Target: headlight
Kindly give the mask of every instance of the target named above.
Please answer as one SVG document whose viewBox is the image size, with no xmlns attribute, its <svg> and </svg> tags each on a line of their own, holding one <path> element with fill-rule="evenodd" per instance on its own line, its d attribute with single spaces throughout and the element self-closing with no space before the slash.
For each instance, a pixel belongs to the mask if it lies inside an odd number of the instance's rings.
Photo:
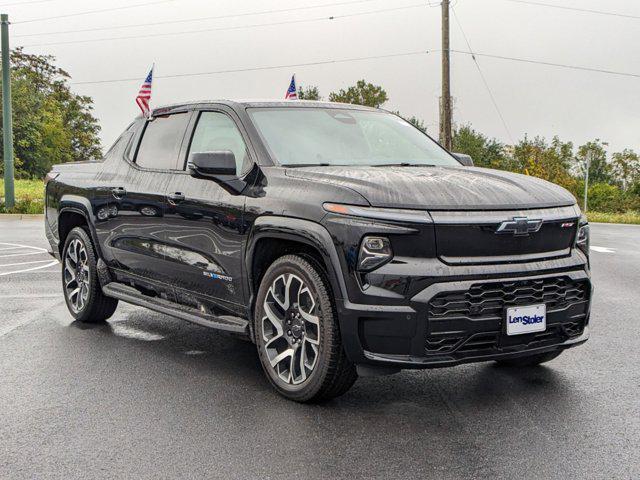
<svg viewBox="0 0 640 480">
<path fill-rule="evenodd" d="M 393 254 L 389 240 L 385 237 L 368 236 L 363 239 L 360 248 L 358 262 L 358 269 L 361 271 L 370 271 L 383 265 L 393 258 Z"/>
<path fill-rule="evenodd" d="M 432 223 L 432 220 L 428 212 L 419 210 L 398 209 L 390 208 L 380 208 L 329 203 L 324 203 L 323 207 L 325 211 L 337 214 L 355 216 L 373 219 L 396 221 L 401 221 L 415 223 Z"/>
<path fill-rule="evenodd" d="M 586 217 L 583 216 L 580 221 L 576 238 L 576 246 L 582 250 L 585 255 L 589 256 L 590 234 L 590 228 L 587 222 Z"/>
</svg>

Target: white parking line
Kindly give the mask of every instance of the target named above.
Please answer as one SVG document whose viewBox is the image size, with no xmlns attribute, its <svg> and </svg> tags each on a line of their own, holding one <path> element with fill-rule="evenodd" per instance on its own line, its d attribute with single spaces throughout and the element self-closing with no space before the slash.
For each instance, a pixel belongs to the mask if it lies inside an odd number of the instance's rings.
<svg viewBox="0 0 640 480">
<path fill-rule="evenodd" d="M 6 272 L 0 273 L 0 276 L 4 276 L 14 274 L 29 272 L 42 269 L 58 264 L 58 260 L 54 260 L 49 263 L 21 270 Z"/>
<path fill-rule="evenodd" d="M 14 246 L 12 247 L 4 248 L 0 248 L 0 252 L 3 251 L 18 250 L 16 249 L 25 248 L 21 246 Z"/>
<path fill-rule="evenodd" d="M 8 258 L 48 254 L 47 250 L 44 248 L 27 245 L 4 242 L 0 242 L 0 247 L 1 245 L 0 251 L 11 251 L 16 253 L 0 255 L 0 258 Z M 58 264 L 58 260 L 48 258 L 45 260 L 18 262 L 16 263 L 0 264 L 0 270 L 4 267 L 18 267 L 30 265 L 29 267 L 0 273 L 0 276 L 3 276 L 41 270 L 52 266 Z"/>
<path fill-rule="evenodd" d="M 43 263 L 49 262 L 52 260 L 48 259 L 47 260 L 33 261 L 29 262 L 25 262 L 6 264 L 0 264 L 0 268 L 4 267 L 15 266 Z"/>
<path fill-rule="evenodd" d="M 42 252 L 46 252 L 48 251 L 44 248 L 27 245 L 17 244 L 14 243 L 0 242 L 0 245 L 14 247 L 22 247 L 22 248 L 38 250 Z"/>
<path fill-rule="evenodd" d="M 17 244 L 4 242 L 0 242 L 0 246 L 4 246 L 8 248 L 1 248 L 0 251 L 9 251 L 13 252 L 21 249 L 24 251 L 19 251 L 15 253 L 4 254 L 0 255 L 0 258 L 6 258 L 19 257 L 26 256 L 39 255 L 43 253 L 47 253 L 46 249 L 40 247 L 36 247 L 28 245 Z"/>
<path fill-rule="evenodd" d="M 615 253 L 615 250 L 607 247 L 594 246 L 590 246 L 590 250 L 601 253 Z"/>
</svg>

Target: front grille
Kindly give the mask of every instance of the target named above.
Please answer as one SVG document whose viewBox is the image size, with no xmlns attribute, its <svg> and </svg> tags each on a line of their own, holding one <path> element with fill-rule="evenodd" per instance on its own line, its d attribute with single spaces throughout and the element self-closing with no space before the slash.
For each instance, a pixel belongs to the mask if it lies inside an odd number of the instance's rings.
<svg viewBox="0 0 640 480">
<path fill-rule="evenodd" d="M 577 219 L 567 220 L 545 221 L 538 231 L 526 235 L 500 234 L 496 233 L 500 226 L 500 222 L 493 224 L 435 224 L 436 247 L 438 256 L 448 262 L 459 263 L 471 263 L 484 262 L 492 257 L 507 257 L 512 261 L 523 255 L 536 255 L 541 257 L 566 255 L 573 244 L 576 231 Z M 506 215 L 505 220 L 511 219 Z"/>
<path fill-rule="evenodd" d="M 428 307 L 428 314 L 430 319 L 446 319 L 461 318 L 475 319 L 502 318 L 505 307 L 545 303 L 548 311 L 561 310 L 575 303 L 586 301 L 589 295 L 589 285 L 587 280 L 576 281 L 566 277 L 553 277 L 549 278 L 473 284 L 467 291 L 443 292 L 433 297 L 430 301 Z"/>
<path fill-rule="evenodd" d="M 454 353 L 458 355 L 488 355 L 500 352 L 500 332 L 484 332 L 469 335 L 465 337 L 458 334 L 434 334 L 428 336 L 425 345 L 425 354 L 430 355 L 438 355 Z M 572 337 L 580 335 L 584 331 L 585 323 L 583 316 L 579 321 L 575 321 L 551 326 L 543 332 L 508 338 L 511 345 L 505 345 L 506 349 L 517 344 L 524 345 L 528 348 L 533 348 L 561 343 Z"/>
</svg>

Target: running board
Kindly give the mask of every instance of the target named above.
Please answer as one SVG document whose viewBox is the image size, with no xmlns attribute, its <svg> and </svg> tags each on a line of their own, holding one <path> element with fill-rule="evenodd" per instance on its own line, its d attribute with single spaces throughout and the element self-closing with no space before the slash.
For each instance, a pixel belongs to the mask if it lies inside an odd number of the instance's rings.
<svg viewBox="0 0 640 480">
<path fill-rule="evenodd" d="M 204 314 L 195 309 L 179 305 L 164 299 L 156 297 L 150 298 L 142 294 L 133 287 L 115 282 L 111 282 L 102 287 L 104 295 L 132 304 L 150 309 L 154 311 L 176 317 L 202 326 L 249 336 L 249 322 L 245 319 L 233 316 L 216 316 L 208 314 Z"/>
</svg>

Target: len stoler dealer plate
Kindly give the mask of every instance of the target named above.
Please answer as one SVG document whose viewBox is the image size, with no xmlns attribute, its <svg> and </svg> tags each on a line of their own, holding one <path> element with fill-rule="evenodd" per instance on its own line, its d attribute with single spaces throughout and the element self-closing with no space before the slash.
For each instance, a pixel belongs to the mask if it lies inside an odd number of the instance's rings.
<svg viewBox="0 0 640 480">
<path fill-rule="evenodd" d="M 510 307 L 506 309 L 506 332 L 508 336 L 539 332 L 546 330 L 546 304 L 539 304 L 537 305 Z"/>
</svg>

